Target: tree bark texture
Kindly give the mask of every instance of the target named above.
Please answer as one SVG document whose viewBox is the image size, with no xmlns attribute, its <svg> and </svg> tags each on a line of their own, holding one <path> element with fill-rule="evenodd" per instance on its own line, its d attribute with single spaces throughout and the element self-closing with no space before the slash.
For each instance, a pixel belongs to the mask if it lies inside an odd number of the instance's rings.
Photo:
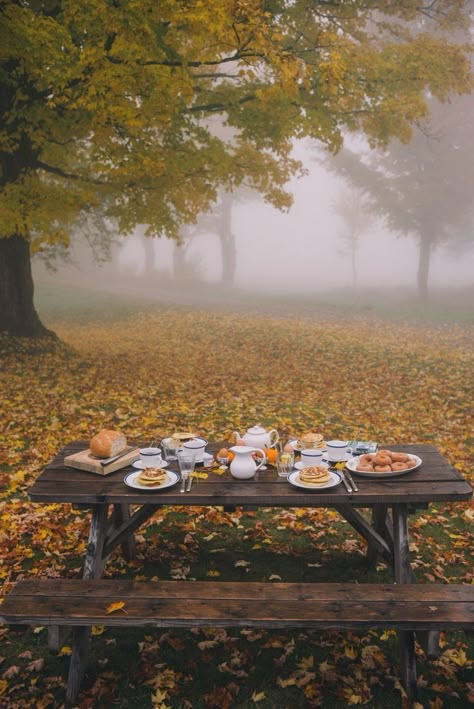
<svg viewBox="0 0 474 709">
<path fill-rule="evenodd" d="M 232 231 L 232 210 L 233 198 L 230 193 L 224 193 L 222 199 L 219 235 L 221 243 L 222 263 L 222 284 L 232 288 L 235 282 L 236 260 L 236 253 L 235 236 Z"/>
<path fill-rule="evenodd" d="M 417 277 L 417 281 L 418 295 L 421 300 L 428 300 L 428 283 L 432 246 L 434 242 L 431 233 L 427 231 L 422 231 L 420 235 L 419 246 L 419 257 Z"/>
<path fill-rule="evenodd" d="M 33 338 L 44 337 L 56 337 L 41 322 L 34 306 L 33 297 L 34 289 L 31 268 L 29 242 L 22 237 L 17 235 L 0 239 L 0 331 L 6 331 L 9 335 Z"/>
</svg>

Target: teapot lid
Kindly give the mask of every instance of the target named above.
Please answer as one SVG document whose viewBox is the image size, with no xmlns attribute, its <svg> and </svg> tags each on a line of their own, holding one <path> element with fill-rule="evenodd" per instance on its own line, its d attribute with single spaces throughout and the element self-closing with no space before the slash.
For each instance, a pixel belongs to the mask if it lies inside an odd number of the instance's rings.
<svg viewBox="0 0 474 709">
<path fill-rule="evenodd" d="M 265 433 L 267 432 L 265 428 L 261 426 L 257 425 L 247 429 L 247 433 L 252 434 L 260 434 Z"/>
</svg>

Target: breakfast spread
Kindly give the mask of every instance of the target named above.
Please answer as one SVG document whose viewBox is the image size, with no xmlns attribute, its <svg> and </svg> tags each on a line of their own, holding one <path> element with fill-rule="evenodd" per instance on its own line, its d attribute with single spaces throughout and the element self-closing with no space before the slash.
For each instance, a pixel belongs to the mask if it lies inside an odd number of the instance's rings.
<svg viewBox="0 0 474 709">
<path fill-rule="evenodd" d="M 306 485 L 313 486 L 326 485 L 331 479 L 330 473 L 326 467 L 317 465 L 308 467 L 300 471 L 299 476 L 299 481 Z"/>
</svg>

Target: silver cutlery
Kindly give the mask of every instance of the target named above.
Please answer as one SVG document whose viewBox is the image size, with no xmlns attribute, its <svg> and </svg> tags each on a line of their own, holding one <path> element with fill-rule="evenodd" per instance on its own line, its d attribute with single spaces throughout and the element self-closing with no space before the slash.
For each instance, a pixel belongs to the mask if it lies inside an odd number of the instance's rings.
<svg viewBox="0 0 474 709">
<path fill-rule="evenodd" d="M 352 477 L 351 473 L 346 470 L 345 473 L 350 484 L 351 485 L 354 492 L 358 492 L 358 488 Z"/>
<path fill-rule="evenodd" d="M 137 448 L 133 446 L 129 446 L 118 454 L 109 458 L 100 460 L 100 464 L 101 466 L 105 466 L 113 462 L 114 462 L 124 456 L 136 449 Z"/>
<path fill-rule="evenodd" d="M 332 469 L 340 475 L 343 483 L 348 493 L 352 493 L 354 491 L 353 490 L 346 477 L 343 470 Z"/>
</svg>

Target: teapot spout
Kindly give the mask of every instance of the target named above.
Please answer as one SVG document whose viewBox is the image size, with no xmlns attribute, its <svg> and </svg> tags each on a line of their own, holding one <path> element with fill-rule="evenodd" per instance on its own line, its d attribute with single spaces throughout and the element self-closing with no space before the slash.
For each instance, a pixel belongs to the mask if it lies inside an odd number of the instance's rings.
<svg viewBox="0 0 474 709">
<path fill-rule="evenodd" d="M 236 445 L 239 441 L 242 441 L 243 440 L 241 436 L 239 431 L 234 431 L 233 434 L 235 441 Z"/>
</svg>

